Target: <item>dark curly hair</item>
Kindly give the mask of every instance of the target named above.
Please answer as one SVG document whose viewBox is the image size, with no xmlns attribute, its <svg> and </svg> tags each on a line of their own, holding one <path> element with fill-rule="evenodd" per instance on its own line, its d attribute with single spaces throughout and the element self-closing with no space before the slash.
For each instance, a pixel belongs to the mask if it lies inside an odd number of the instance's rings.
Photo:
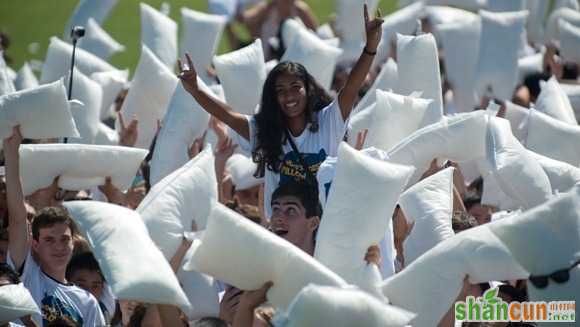
<svg viewBox="0 0 580 327">
<path fill-rule="evenodd" d="M 284 61 L 275 66 L 269 74 L 264 84 L 261 103 L 259 112 L 255 116 L 257 128 L 256 146 L 252 153 L 253 160 L 258 166 L 254 176 L 263 178 L 266 168 L 275 172 L 279 172 L 283 153 L 282 145 L 286 142 L 286 137 L 285 130 L 287 126 L 286 116 L 282 112 L 277 98 L 275 86 L 277 79 L 282 75 L 287 74 L 295 76 L 302 80 L 306 88 L 306 121 L 311 123 L 309 130 L 313 132 L 318 131 L 318 124 L 315 113 L 321 110 L 332 102 L 332 98 L 306 69 L 303 65 L 293 62 Z"/>
</svg>

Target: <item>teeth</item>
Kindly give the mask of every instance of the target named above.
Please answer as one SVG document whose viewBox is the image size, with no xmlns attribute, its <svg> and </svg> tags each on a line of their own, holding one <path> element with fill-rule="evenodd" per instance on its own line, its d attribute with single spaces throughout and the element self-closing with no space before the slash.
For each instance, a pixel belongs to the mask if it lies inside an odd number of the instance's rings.
<svg viewBox="0 0 580 327">
<path fill-rule="evenodd" d="M 287 107 L 294 107 L 298 104 L 295 102 L 290 103 L 286 104 Z"/>
</svg>

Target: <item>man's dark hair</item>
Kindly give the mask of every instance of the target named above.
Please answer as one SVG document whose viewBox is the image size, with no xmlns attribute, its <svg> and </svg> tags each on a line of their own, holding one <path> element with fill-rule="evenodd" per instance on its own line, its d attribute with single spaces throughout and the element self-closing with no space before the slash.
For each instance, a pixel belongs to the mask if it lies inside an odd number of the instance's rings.
<svg viewBox="0 0 580 327">
<path fill-rule="evenodd" d="M 53 320 L 43 325 L 46 327 L 75 327 L 78 325 L 68 318 L 69 317 L 60 316 Z"/>
<path fill-rule="evenodd" d="M 66 273 L 66 280 L 70 279 L 75 272 L 79 270 L 84 270 L 98 272 L 104 282 L 104 276 L 103 276 L 97 261 L 94 256 L 91 252 L 85 252 L 77 255 L 73 257 L 67 266 Z"/>
<path fill-rule="evenodd" d="M 67 210 L 63 207 L 46 207 L 39 211 L 32 221 L 32 234 L 34 240 L 38 241 L 39 237 L 39 230 L 43 228 L 49 228 L 57 224 L 64 224 L 68 226 L 71 230 L 71 234 L 74 235 L 77 233 L 76 225 L 75 224 Z"/>
<path fill-rule="evenodd" d="M 272 202 L 277 199 L 284 196 L 293 196 L 298 198 L 305 209 L 307 218 L 316 216 L 318 217 L 322 217 L 322 207 L 319 201 L 317 189 L 316 191 L 314 187 L 306 185 L 305 183 L 301 183 L 293 181 L 290 181 L 280 186 L 273 192 L 272 197 Z"/>
<path fill-rule="evenodd" d="M 551 74 L 545 73 L 532 73 L 534 74 L 527 75 L 524 80 L 524 84 L 528 89 L 530 93 L 530 100 L 534 102 L 535 102 L 541 90 L 540 86 L 540 82 L 541 80 L 546 81 L 551 77 Z"/>
<path fill-rule="evenodd" d="M 20 283 L 20 279 L 18 275 L 9 265 L 5 263 L 1 263 L 0 266 L 0 278 L 6 278 L 13 284 L 18 284 Z"/>
<path fill-rule="evenodd" d="M 481 204 L 481 197 L 480 197 L 476 195 L 470 195 L 463 200 L 464 205 L 467 211 L 469 211 L 471 207 L 472 207 L 475 205 Z"/>
<path fill-rule="evenodd" d="M 578 77 L 579 73 L 578 69 L 578 65 L 574 62 L 568 61 L 563 64 L 563 65 L 562 79 L 569 80 L 576 80 Z"/>
<path fill-rule="evenodd" d="M 197 320 L 193 323 L 192 327 L 229 327 L 228 323 L 221 319 L 214 317 L 204 317 Z"/>
</svg>

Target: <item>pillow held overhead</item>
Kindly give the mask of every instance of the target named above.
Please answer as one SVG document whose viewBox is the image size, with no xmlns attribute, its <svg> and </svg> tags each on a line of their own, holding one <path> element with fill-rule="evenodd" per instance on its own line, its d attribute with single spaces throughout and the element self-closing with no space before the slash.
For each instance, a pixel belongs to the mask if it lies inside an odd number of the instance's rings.
<svg viewBox="0 0 580 327">
<path fill-rule="evenodd" d="M 530 111 L 528 123 L 528 133 L 526 143 L 526 147 L 531 150 L 542 155 L 561 161 L 565 162 L 577 167 L 580 166 L 580 132 L 580 126 L 574 126 L 550 117 L 533 109 Z"/>
<path fill-rule="evenodd" d="M 93 18 L 99 25 L 106 19 L 113 8 L 117 4 L 118 0 L 80 0 L 66 25 L 64 33 L 65 38 L 69 36 L 72 28 L 73 27 L 78 25 L 85 26 L 89 18 Z"/>
<path fill-rule="evenodd" d="M 573 109 L 567 95 L 562 89 L 555 76 L 553 76 L 547 81 L 540 81 L 541 91 L 535 103 L 535 109 L 547 115 L 566 123 L 576 126 L 578 126 Z"/>
<path fill-rule="evenodd" d="M 93 18 L 89 18 L 86 24 L 86 33 L 84 37 L 79 40 L 79 47 L 99 57 L 106 61 L 108 61 L 111 56 L 117 53 L 125 50 L 125 47 L 112 38 Z"/>
<path fill-rule="evenodd" d="M 580 27 L 571 24 L 561 19 L 559 22 L 560 36 L 560 44 L 562 56 L 563 58 L 572 61 L 579 65 L 580 61 Z"/>
<path fill-rule="evenodd" d="M 100 112 L 100 119 L 104 120 L 110 117 L 113 113 L 111 108 L 120 92 L 128 86 L 128 80 L 129 70 L 113 70 L 115 71 L 98 72 L 91 75 L 90 78 L 99 84 L 103 91 Z"/>
<path fill-rule="evenodd" d="M 398 70 L 397 63 L 390 57 L 382 67 L 380 72 L 373 83 L 364 96 L 357 104 L 353 110 L 350 117 L 351 117 L 362 109 L 370 105 L 376 101 L 376 90 L 389 91 L 393 90 L 397 87 L 398 79 Z"/>
<path fill-rule="evenodd" d="M 149 238 L 147 230 L 138 213 L 126 208 L 108 203 L 92 201 L 73 201 L 65 202 L 65 206 L 69 211 L 84 236 L 87 240 L 98 262 L 102 272 L 117 299 L 132 300 L 142 302 L 175 305 L 187 312 L 191 309 L 191 305 L 182 290 L 176 277 L 167 261 Z"/>
<path fill-rule="evenodd" d="M 178 55 L 177 54 L 177 24 L 172 19 L 148 5 L 144 3 L 140 3 L 141 21 L 141 41 L 142 45 L 148 47 L 162 63 L 164 63 L 170 70 L 174 69 Z"/>
<path fill-rule="evenodd" d="M 548 44 L 551 42 L 557 42 L 560 38 L 560 26 L 559 21 L 563 20 L 575 26 L 580 26 L 580 12 L 576 10 L 569 8 L 564 7 L 554 10 L 550 15 L 548 21 L 546 24 L 545 43 Z"/>
<path fill-rule="evenodd" d="M 74 67 L 73 81 L 72 98 L 79 101 L 83 104 L 81 105 L 75 102 L 71 103 L 71 111 L 81 138 L 72 138 L 69 143 L 94 144 L 96 136 L 98 132 L 100 121 L 100 114 L 103 92 L 100 85 L 83 74 Z"/>
<path fill-rule="evenodd" d="M 13 79 L 10 75 L 9 71 L 9 67 L 6 64 L 3 57 L 3 51 L 0 51 L 0 96 L 11 93 L 15 92 L 16 90 L 13 80 Z"/>
<path fill-rule="evenodd" d="M 21 283 L 19 284 L 12 284 L 0 286 L 0 323 L 4 324 L 28 315 L 41 314 L 41 312 L 27 288 Z"/>
<path fill-rule="evenodd" d="M 528 150 L 528 152 L 540 165 L 548 177 L 552 188 L 552 193 L 555 194 L 568 191 L 573 188 L 576 184 L 580 183 L 580 168 L 571 165 L 567 163 L 552 159 L 533 152 Z"/>
<path fill-rule="evenodd" d="M 34 74 L 28 63 L 29 62 L 25 62 L 21 69 L 18 72 L 17 78 L 14 81 L 15 86 L 16 90 L 23 90 L 33 88 L 39 85 L 37 77 Z"/>
<path fill-rule="evenodd" d="M 250 158 L 242 154 L 234 154 L 226 161 L 226 171 L 230 174 L 233 184 L 237 190 L 245 190 L 261 184 L 263 182 L 263 178 L 257 178 L 253 176 L 257 168 L 257 164 Z"/>
<path fill-rule="evenodd" d="M 123 191 L 129 188 L 141 163 L 149 151 L 127 147 L 73 144 L 31 144 L 20 146 L 20 170 L 22 178 L 22 186 L 24 195 L 29 195 L 39 189 L 49 186 L 53 181 L 55 177 L 60 176 L 58 186 L 67 190 L 81 190 L 88 189 L 94 186 L 105 185 L 105 177 L 111 177 L 111 181 L 114 186 Z"/>
</svg>

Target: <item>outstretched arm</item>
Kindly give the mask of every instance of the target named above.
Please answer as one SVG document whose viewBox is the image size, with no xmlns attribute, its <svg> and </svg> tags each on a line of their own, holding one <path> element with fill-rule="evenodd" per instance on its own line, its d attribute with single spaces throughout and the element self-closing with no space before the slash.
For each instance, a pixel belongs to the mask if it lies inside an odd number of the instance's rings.
<svg viewBox="0 0 580 327">
<path fill-rule="evenodd" d="M 208 94 L 203 90 L 198 87 L 197 78 L 197 74 L 192 62 L 190 55 L 186 53 L 186 56 L 188 67 L 183 67 L 180 59 L 178 63 L 180 73 L 178 77 L 181 79 L 183 86 L 207 112 L 218 119 L 223 122 L 247 140 L 249 141 L 249 124 L 245 116 L 232 110 L 227 104 L 220 101 L 214 97 Z"/>
<path fill-rule="evenodd" d="M 366 45 L 361 55 L 352 70 L 345 85 L 338 95 L 339 104 L 343 120 L 347 119 L 358 96 L 358 93 L 362 85 L 365 80 L 370 68 L 377 50 L 378 45 L 381 39 L 383 19 L 380 18 L 380 9 L 377 13 L 378 17 L 370 20 L 366 3 L 364 6 L 364 16 L 366 36 Z"/>
</svg>

